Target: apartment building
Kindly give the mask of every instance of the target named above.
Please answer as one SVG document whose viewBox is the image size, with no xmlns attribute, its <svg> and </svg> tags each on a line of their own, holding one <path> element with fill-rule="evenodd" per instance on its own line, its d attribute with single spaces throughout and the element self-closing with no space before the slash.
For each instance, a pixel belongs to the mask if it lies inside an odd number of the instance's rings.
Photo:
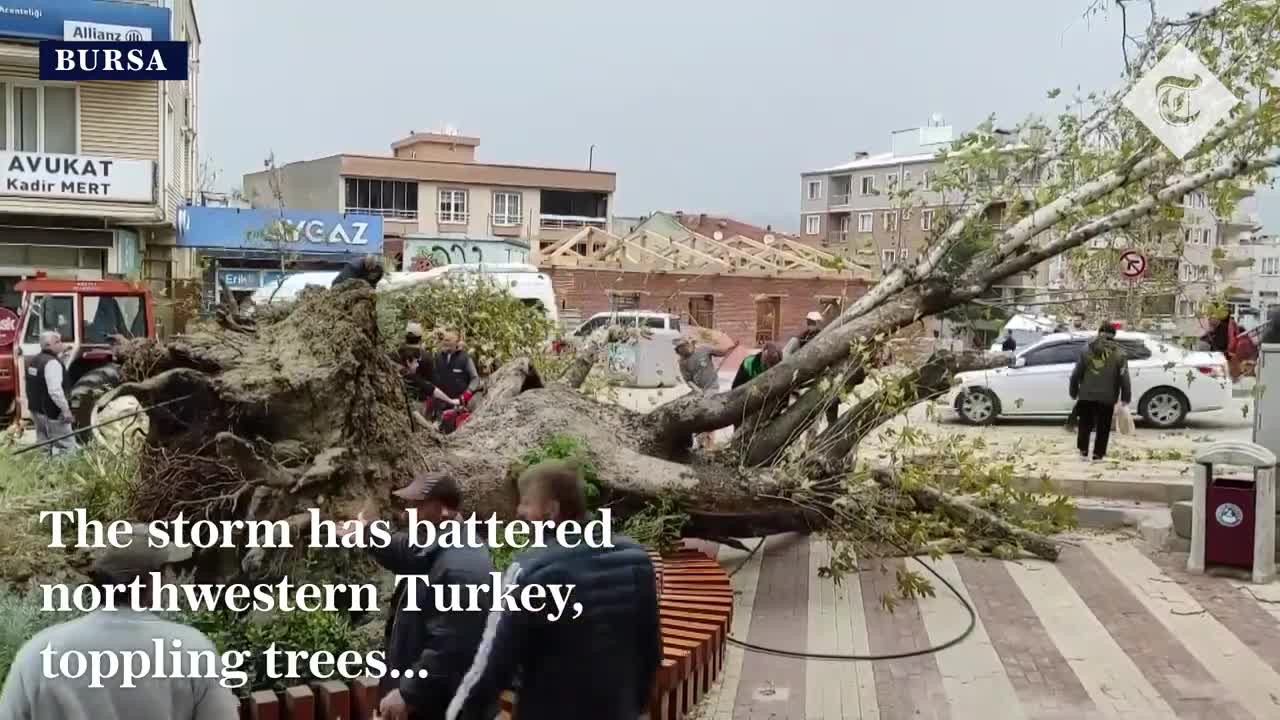
<svg viewBox="0 0 1280 720">
<path fill-rule="evenodd" d="M 966 201 L 958 192 L 933 188 L 933 180 L 943 169 L 937 155 L 957 140 L 953 129 L 935 117 L 930 125 L 891 132 L 888 151 L 878 154 L 859 152 L 848 163 L 801 173 L 801 240 L 869 267 L 880 275 L 897 263 L 915 259 L 937 230 L 945 210 L 958 208 Z M 1007 300 L 1031 302 L 1050 284 L 1047 266 L 1014 278 L 994 293 Z M 915 191 L 914 207 L 903 207 L 901 201 L 892 197 L 894 191 L 910 187 Z M 998 227 L 1001 208 L 992 208 L 990 221 Z"/>
<path fill-rule="evenodd" d="M 200 35 L 192 0 L 26 0 L 0 7 L 0 166 L 6 170 L 0 181 L 0 304 L 13 309 L 19 301 L 14 287 L 18 280 L 43 270 L 53 277 L 84 279 L 129 277 L 151 279 L 158 296 L 171 291 L 171 279 L 191 275 L 191 257 L 174 249 L 177 208 L 193 193 L 198 154 L 197 115 Z M 178 82 L 40 82 L 38 43 L 42 40 L 76 40 L 102 30 L 120 32 L 122 28 L 145 40 L 186 40 L 189 44 L 189 80 Z"/>
<path fill-rule="evenodd" d="M 400 270 L 423 270 L 435 265 L 466 262 L 528 262 L 533 241 L 551 242 L 566 239 L 586 228 L 609 231 L 616 177 L 612 172 L 496 164 L 477 161 L 475 154 L 481 139 L 450 132 L 413 133 L 393 143 L 390 156 L 340 155 L 292 163 L 244 176 L 243 193 L 254 207 L 278 207 L 380 216 L 384 221 L 384 255 Z"/>
</svg>

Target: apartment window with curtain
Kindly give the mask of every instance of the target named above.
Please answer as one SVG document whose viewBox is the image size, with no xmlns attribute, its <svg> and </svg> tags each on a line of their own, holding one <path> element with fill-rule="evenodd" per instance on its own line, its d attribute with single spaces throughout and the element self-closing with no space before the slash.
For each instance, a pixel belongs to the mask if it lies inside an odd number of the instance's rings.
<svg viewBox="0 0 1280 720">
<path fill-rule="evenodd" d="M 417 181 L 387 180 L 372 178 L 349 178 L 344 178 L 345 192 L 345 212 L 375 215 L 391 218 L 413 220 L 418 217 L 418 185 Z"/>
<path fill-rule="evenodd" d="M 66 154 L 79 154 L 78 111 L 78 90 L 75 86 L 44 85 L 21 81 L 0 80 L 0 144 L 4 150 Z"/>
<path fill-rule="evenodd" d="M 439 191 L 439 203 L 438 222 L 445 223 L 464 224 L 468 221 L 467 198 L 467 190 L 443 189 Z"/>
</svg>

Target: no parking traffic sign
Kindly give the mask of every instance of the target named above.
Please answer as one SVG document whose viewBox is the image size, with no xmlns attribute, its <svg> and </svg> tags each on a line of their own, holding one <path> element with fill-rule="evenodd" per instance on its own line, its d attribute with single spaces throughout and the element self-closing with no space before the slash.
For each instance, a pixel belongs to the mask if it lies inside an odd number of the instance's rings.
<svg viewBox="0 0 1280 720">
<path fill-rule="evenodd" d="M 1132 280 L 1137 280 L 1143 276 L 1147 268 L 1147 261 L 1144 255 L 1135 250 L 1127 250 L 1120 256 L 1120 262 L 1122 275 L 1127 279 Z"/>
</svg>

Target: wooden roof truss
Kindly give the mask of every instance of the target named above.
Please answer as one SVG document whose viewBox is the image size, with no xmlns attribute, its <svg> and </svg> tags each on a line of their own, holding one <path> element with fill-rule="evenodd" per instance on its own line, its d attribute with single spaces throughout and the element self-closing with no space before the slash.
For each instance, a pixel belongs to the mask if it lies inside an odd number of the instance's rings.
<svg viewBox="0 0 1280 720">
<path fill-rule="evenodd" d="M 785 238 L 768 245 L 742 235 L 718 240 L 690 231 L 679 237 L 671 237 L 642 228 L 624 238 L 596 228 L 585 228 L 571 236 L 542 247 L 537 254 L 539 265 L 628 270 L 726 274 L 756 276 L 854 277 L 856 268 L 845 261 L 847 269 L 837 270 L 832 266 L 837 256 Z"/>
</svg>

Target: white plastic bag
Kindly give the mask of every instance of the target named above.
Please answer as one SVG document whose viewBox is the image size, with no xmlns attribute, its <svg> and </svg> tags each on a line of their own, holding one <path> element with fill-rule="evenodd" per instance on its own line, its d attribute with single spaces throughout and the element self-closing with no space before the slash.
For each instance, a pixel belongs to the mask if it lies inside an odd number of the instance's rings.
<svg viewBox="0 0 1280 720">
<path fill-rule="evenodd" d="M 1122 435 L 1133 435 L 1136 431 L 1135 421 L 1127 405 L 1119 405 L 1115 412 L 1113 425 L 1116 432 Z"/>
</svg>

